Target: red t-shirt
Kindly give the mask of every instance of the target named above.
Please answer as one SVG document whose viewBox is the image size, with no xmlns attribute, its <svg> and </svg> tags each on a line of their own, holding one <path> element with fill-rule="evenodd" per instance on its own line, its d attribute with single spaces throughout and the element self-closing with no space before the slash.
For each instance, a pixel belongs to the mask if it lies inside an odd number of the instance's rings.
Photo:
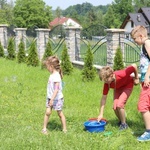
<svg viewBox="0 0 150 150">
<path fill-rule="evenodd" d="M 103 91 L 103 95 L 107 95 L 108 94 L 109 88 L 116 89 L 123 88 L 127 89 L 129 88 L 133 88 L 134 83 L 133 81 L 133 77 L 129 76 L 135 71 L 135 68 L 132 66 L 130 66 L 128 67 L 123 70 L 114 71 L 115 77 L 116 77 L 116 81 L 111 82 L 111 84 L 104 83 Z"/>
</svg>

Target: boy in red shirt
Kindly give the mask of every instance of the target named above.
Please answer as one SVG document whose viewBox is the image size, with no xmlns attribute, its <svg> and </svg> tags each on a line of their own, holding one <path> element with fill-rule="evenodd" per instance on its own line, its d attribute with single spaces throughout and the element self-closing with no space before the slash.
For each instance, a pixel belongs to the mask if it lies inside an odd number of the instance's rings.
<svg viewBox="0 0 150 150">
<path fill-rule="evenodd" d="M 103 117 L 104 107 L 106 103 L 107 95 L 110 88 L 114 89 L 114 105 L 113 107 L 115 114 L 119 120 L 120 130 L 123 130 L 128 128 L 125 117 L 125 110 L 124 108 L 127 101 L 132 91 L 134 85 L 135 83 L 135 85 L 139 83 L 138 73 L 136 64 L 133 64 L 122 70 L 115 71 L 114 72 L 112 68 L 108 66 L 104 67 L 100 70 L 99 75 L 101 81 L 104 81 L 103 94 L 100 105 L 100 112 L 98 117 L 98 121 L 100 121 Z M 134 74 L 135 78 L 131 77 L 131 75 L 133 72 Z"/>
</svg>

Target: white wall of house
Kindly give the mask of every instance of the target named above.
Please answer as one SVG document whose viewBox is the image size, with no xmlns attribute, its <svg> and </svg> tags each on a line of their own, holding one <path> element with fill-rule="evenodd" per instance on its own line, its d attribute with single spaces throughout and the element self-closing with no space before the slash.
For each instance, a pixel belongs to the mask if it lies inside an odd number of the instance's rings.
<svg viewBox="0 0 150 150">
<path fill-rule="evenodd" d="M 68 21 L 64 23 L 64 25 L 77 27 L 77 28 L 81 27 L 80 24 L 79 24 L 70 18 L 67 20 Z"/>
<path fill-rule="evenodd" d="M 131 21 L 129 21 L 126 25 L 124 29 L 127 30 L 125 31 L 130 33 L 131 32 L 133 28 L 131 26 Z"/>
</svg>

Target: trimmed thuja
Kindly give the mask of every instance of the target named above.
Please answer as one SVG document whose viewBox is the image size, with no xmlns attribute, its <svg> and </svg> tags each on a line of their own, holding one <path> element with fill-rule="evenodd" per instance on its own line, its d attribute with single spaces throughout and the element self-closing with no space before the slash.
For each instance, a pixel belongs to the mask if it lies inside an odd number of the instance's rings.
<svg viewBox="0 0 150 150">
<path fill-rule="evenodd" d="M 116 70 L 120 70 L 124 68 L 123 58 L 121 49 L 122 48 L 118 47 L 115 54 L 114 61 L 113 69 Z"/>
<path fill-rule="evenodd" d="M 14 39 L 12 38 L 10 38 L 8 43 L 8 47 L 7 48 L 8 54 L 6 58 L 12 60 L 14 60 L 16 58 L 14 46 Z"/>
<path fill-rule="evenodd" d="M 68 54 L 68 50 L 66 46 L 66 44 L 64 44 L 64 45 L 61 56 L 61 67 L 64 75 L 70 75 L 72 73 L 73 69 L 73 67 Z"/>
<path fill-rule="evenodd" d="M 31 44 L 30 48 L 29 49 L 29 54 L 27 58 L 27 65 L 30 66 L 35 66 L 33 67 L 39 66 L 39 61 L 36 47 L 35 41 L 34 40 Z"/>
<path fill-rule="evenodd" d="M 88 46 L 88 51 L 87 49 L 86 55 L 84 59 L 84 64 L 82 72 L 82 80 L 85 81 L 93 81 L 95 79 L 96 75 L 96 70 L 93 65 L 93 52 L 92 54 L 90 43 Z"/>
<path fill-rule="evenodd" d="M 1 40 L 0 43 L 0 57 L 5 57 L 4 54 L 4 49 L 1 43 Z"/>
<path fill-rule="evenodd" d="M 25 45 L 23 41 L 24 40 L 21 40 L 18 47 L 19 47 L 17 55 L 17 62 L 20 63 L 24 63 L 26 60 L 25 49 Z"/>
</svg>

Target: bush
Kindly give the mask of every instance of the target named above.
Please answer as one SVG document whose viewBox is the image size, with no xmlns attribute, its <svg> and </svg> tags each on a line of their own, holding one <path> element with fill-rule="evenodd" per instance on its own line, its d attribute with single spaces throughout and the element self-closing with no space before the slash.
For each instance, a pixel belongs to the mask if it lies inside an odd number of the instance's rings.
<svg viewBox="0 0 150 150">
<path fill-rule="evenodd" d="M 14 42 L 13 38 L 10 38 L 8 44 L 8 49 L 7 47 L 8 54 L 6 58 L 12 60 L 14 60 L 16 58 L 14 46 Z"/>
<path fill-rule="evenodd" d="M 36 47 L 35 41 L 34 40 L 31 44 L 30 48 L 29 49 L 29 54 L 27 58 L 27 65 L 30 66 L 28 65 L 35 66 L 33 67 L 39 66 L 39 61 Z"/>
<path fill-rule="evenodd" d="M 93 66 L 93 55 L 91 51 L 91 47 L 89 43 L 88 47 L 88 51 L 87 49 L 86 55 L 84 60 L 84 64 L 82 72 L 82 80 L 85 81 L 93 81 L 95 78 L 96 74 L 96 70 Z"/>
<path fill-rule="evenodd" d="M 1 43 L 1 40 L 0 43 L 0 57 L 5 57 L 4 54 L 4 49 Z"/>
<path fill-rule="evenodd" d="M 19 48 L 17 56 L 17 62 L 20 63 L 27 61 L 26 60 L 25 49 L 25 45 L 22 39 L 19 44 Z"/>
<path fill-rule="evenodd" d="M 61 67 L 64 75 L 70 75 L 72 73 L 73 69 L 73 67 L 69 57 L 68 52 L 66 45 L 65 43 L 63 50 L 62 49 L 61 60 Z"/>
<path fill-rule="evenodd" d="M 113 67 L 114 71 L 116 70 L 120 70 L 124 68 L 123 58 L 122 54 L 121 49 L 119 46 L 116 51 L 114 59 L 114 63 Z"/>
</svg>

